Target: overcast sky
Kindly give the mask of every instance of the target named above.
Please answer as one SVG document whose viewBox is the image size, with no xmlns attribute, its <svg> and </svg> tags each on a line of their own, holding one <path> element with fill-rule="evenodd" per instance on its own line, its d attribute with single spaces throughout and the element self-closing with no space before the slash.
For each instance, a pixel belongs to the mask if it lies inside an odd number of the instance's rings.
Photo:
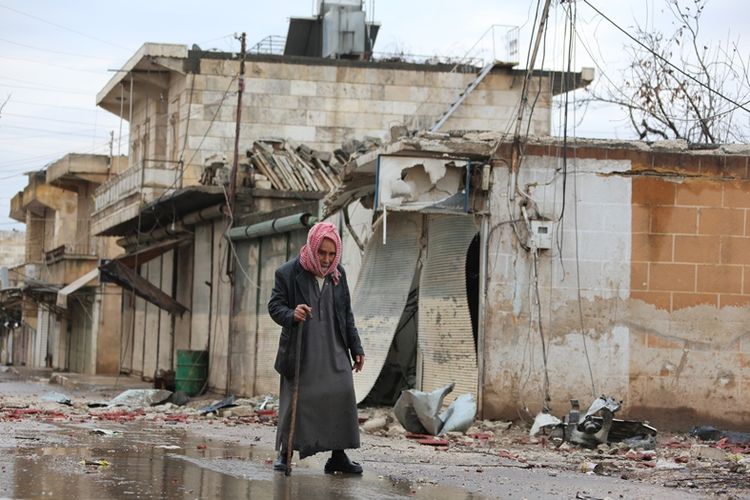
<svg viewBox="0 0 750 500">
<path fill-rule="evenodd" d="M 0 229 L 24 228 L 8 217 L 10 198 L 27 184 L 24 172 L 38 169 L 69 152 L 108 153 L 110 131 L 119 136 L 119 119 L 95 106 L 95 96 L 123 63 L 145 42 L 197 44 L 204 49 L 239 51 L 239 45 L 232 34 L 245 31 L 250 45 L 269 35 L 286 35 L 288 17 L 312 15 L 316 2 L 311 0 L 237 1 L 160 0 L 120 2 L 73 0 L 0 0 L 0 102 L 11 96 L 0 118 Z M 369 16 L 382 24 L 375 52 L 399 52 L 427 56 L 462 56 L 492 24 L 520 26 L 520 59 L 523 66 L 528 48 L 536 0 L 461 0 L 365 0 Z M 623 47 L 629 40 L 579 0 L 577 22 L 580 40 L 576 40 L 573 69 L 577 71 L 586 66 L 597 68 L 597 79 L 603 79 L 602 71 L 616 82 L 625 63 Z M 746 53 L 750 36 L 746 24 L 747 0 L 711 0 L 704 14 L 703 33 L 707 40 L 739 39 Z M 632 29 L 635 24 L 669 30 L 671 21 L 663 11 L 664 0 L 589 1 L 624 28 Z M 577 112 L 577 136 L 633 138 L 620 110 L 601 106 Z M 564 48 L 563 37 L 564 12 L 558 0 L 554 0 L 545 53 L 545 68 L 562 69 Z"/>
</svg>

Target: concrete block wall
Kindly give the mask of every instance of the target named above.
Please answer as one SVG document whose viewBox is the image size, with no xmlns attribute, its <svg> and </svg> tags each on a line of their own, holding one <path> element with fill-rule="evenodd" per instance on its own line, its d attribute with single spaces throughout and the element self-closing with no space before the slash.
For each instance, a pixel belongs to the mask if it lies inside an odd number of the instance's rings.
<svg viewBox="0 0 750 500">
<path fill-rule="evenodd" d="M 629 329 L 610 313 L 619 310 L 629 294 L 630 268 L 630 178 L 611 174 L 630 170 L 628 161 L 601 162 L 588 160 L 569 160 L 563 209 L 563 176 L 556 173 L 562 166 L 562 158 L 555 156 L 527 156 L 519 169 L 518 184 L 537 208 L 537 216 L 555 221 L 553 225 L 554 244 L 552 249 L 538 251 L 535 279 L 533 254 L 522 249 L 509 221 L 521 217 L 518 209 L 513 216 L 508 211 L 509 203 L 516 206 L 523 198 L 508 191 L 509 175 L 507 168 L 494 168 L 491 194 L 490 239 L 488 246 L 488 297 L 485 318 L 483 409 L 485 418 L 517 418 L 519 408 L 527 408 L 534 413 L 542 407 L 545 368 L 542 353 L 542 332 L 547 353 L 552 405 L 555 411 L 566 413 L 571 398 L 580 399 L 584 405 L 592 396 L 585 354 L 587 349 L 597 383 L 597 391 L 627 398 L 629 370 Z M 580 320 L 578 293 L 579 276 L 580 284 L 582 325 Z M 518 227 L 519 234 L 525 235 L 525 227 Z M 588 341 L 584 346 L 582 329 Z M 538 283 L 539 300 L 535 297 Z"/>
<path fill-rule="evenodd" d="M 660 405 L 676 409 L 671 416 L 682 419 L 723 421 L 730 425 L 747 424 L 750 420 L 746 410 L 750 403 L 750 335 L 746 326 L 750 317 L 750 276 L 748 272 L 750 241 L 747 214 L 750 204 L 750 180 L 747 176 L 747 157 L 726 157 L 697 156 L 682 158 L 672 170 L 685 176 L 666 175 L 636 178 L 633 182 L 632 298 L 636 300 L 644 319 L 660 327 L 643 328 L 634 339 L 633 349 L 641 354 L 634 357 L 631 369 L 631 399 L 639 406 Z M 671 168 L 663 166 L 658 158 L 651 162 L 658 168 Z M 640 168 L 654 168 L 647 164 Z"/>
<path fill-rule="evenodd" d="M 541 406 L 544 368 L 537 319 L 541 316 L 547 347 L 552 409 L 564 413 L 572 396 L 585 402 L 602 392 L 624 400 L 623 414 L 675 429 L 709 422 L 729 427 L 745 427 L 750 420 L 750 341 L 747 275 L 749 237 L 746 212 L 750 206 L 750 183 L 745 156 L 580 149 L 569 163 L 565 215 L 561 227 L 555 226 L 555 248 L 541 252 L 537 262 L 540 304 L 534 294 L 533 255 L 520 248 L 508 220 L 507 169 L 495 168 L 492 204 L 488 300 L 485 353 L 484 396 L 485 417 L 513 417 L 521 406 L 536 412 Z M 558 156 L 527 157 L 519 175 L 519 186 L 526 191 L 544 216 L 556 219 L 560 213 L 561 191 Z M 584 331 L 596 388 L 592 392 L 581 331 Z M 581 301 L 577 301 L 579 272 Z"/>
</svg>

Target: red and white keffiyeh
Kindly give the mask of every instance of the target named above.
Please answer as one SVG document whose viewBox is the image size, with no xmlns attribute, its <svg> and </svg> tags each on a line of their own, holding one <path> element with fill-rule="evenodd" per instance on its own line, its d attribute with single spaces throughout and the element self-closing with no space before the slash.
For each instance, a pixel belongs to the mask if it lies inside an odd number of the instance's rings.
<svg viewBox="0 0 750 500">
<path fill-rule="evenodd" d="M 341 258 L 342 242 L 335 225 L 328 222 L 321 222 L 316 224 L 308 231 L 307 242 L 300 250 L 300 263 L 304 269 L 318 276 L 325 276 L 330 274 L 335 284 L 338 284 L 340 277 L 340 273 L 337 268 Z M 318 251 L 321 244 L 326 238 L 332 241 L 336 248 L 336 254 L 334 260 L 325 272 L 321 268 L 318 256 Z"/>
</svg>

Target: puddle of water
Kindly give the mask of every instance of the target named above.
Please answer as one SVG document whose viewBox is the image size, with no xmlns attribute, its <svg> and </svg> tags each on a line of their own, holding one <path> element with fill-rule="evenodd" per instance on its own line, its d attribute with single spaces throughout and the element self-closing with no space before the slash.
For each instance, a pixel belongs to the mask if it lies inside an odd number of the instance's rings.
<svg viewBox="0 0 750 500">
<path fill-rule="evenodd" d="M 395 499 L 399 498 L 472 499 L 477 497 L 458 489 L 416 485 L 412 483 L 395 481 L 366 473 L 362 478 L 323 474 L 322 467 L 326 457 L 304 460 L 289 477 L 273 470 L 268 460 L 274 456 L 274 451 L 216 442 L 203 442 L 185 438 L 183 433 L 172 431 L 131 429 L 118 436 L 75 436 L 80 432 L 71 435 L 71 443 L 63 447 L 44 447 L 16 449 L 0 458 L 0 497 L 25 498 L 158 498 L 179 499 L 196 498 L 353 499 Z M 107 460 L 108 466 L 85 465 L 86 461 Z"/>
</svg>

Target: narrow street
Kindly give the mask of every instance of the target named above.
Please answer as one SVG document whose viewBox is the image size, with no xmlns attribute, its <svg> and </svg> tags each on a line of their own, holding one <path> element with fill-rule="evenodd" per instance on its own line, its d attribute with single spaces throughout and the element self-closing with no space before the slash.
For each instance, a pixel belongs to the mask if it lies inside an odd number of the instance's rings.
<svg viewBox="0 0 750 500">
<path fill-rule="evenodd" d="M 314 456 L 296 464 L 291 477 L 272 471 L 274 428 L 271 412 L 242 413 L 242 405 L 202 417 L 196 409 L 218 400 L 207 396 L 180 408 L 169 403 L 147 408 L 89 408 L 87 404 L 105 400 L 131 387 L 147 388 L 146 384 L 132 379 L 96 377 L 53 378 L 64 385 L 48 384 L 49 372 L 22 373 L 6 367 L 0 379 L 0 497 L 19 498 L 412 498 L 458 499 L 463 498 L 698 498 L 703 497 L 750 498 L 746 469 L 721 474 L 696 460 L 680 471 L 662 466 L 670 460 L 657 446 L 658 459 L 644 468 L 634 461 L 626 473 L 611 465 L 603 474 L 582 471 L 581 465 L 598 451 L 561 453 L 536 442 L 523 444 L 524 431 L 511 429 L 487 442 L 481 438 L 476 445 L 467 445 L 468 437 L 449 436 L 450 444 L 442 450 L 416 444 L 403 436 L 378 436 L 362 432 L 363 448 L 352 452 L 353 458 L 362 462 L 366 472 L 362 478 L 323 474 L 324 456 Z M 72 406 L 41 400 L 51 393 L 62 393 L 70 398 Z M 703 487 L 698 480 L 709 471 L 715 479 Z"/>
</svg>

